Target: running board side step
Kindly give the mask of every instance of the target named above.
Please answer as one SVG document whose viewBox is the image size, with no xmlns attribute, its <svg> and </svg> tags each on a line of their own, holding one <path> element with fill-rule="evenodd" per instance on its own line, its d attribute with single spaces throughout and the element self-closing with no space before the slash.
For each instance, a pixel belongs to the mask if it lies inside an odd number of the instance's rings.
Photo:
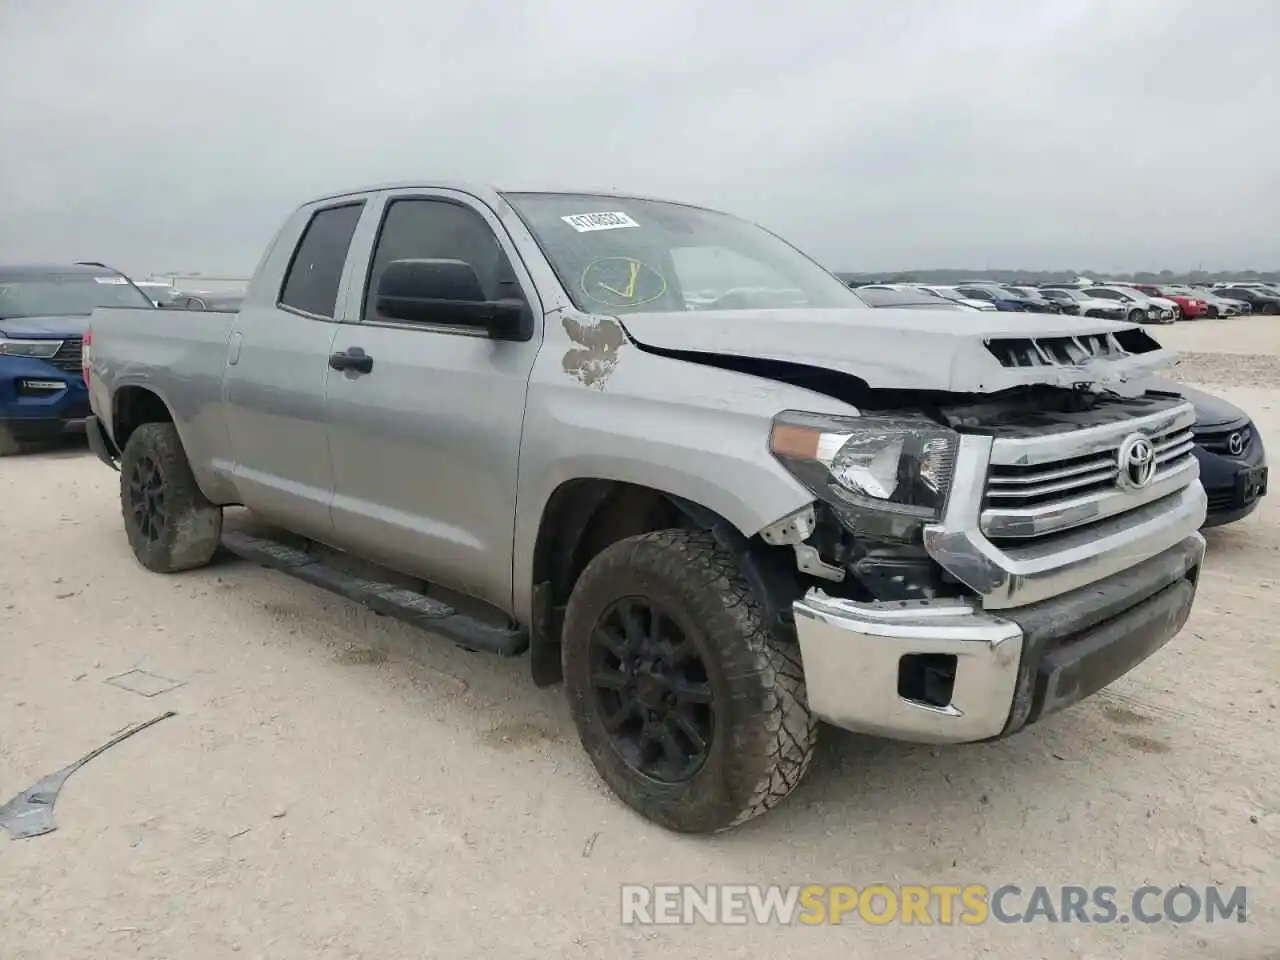
<svg viewBox="0 0 1280 960">
<path fill-rule="evenodd" d="M 521 654 L 528 648 L 528 633 L 522 628 L 506 628 L 495 626 L 457 612 L 453 607 L 415 591 L 383 582 L 356 576 L 324 563 L 302 550 L 271 539 L 226 530 L 221 538 L 224 548 L 239 557 L 279 571 L 349 599 L 374 611 L 446 637 L 466 649 L 509 657 Z"/>
</svg>

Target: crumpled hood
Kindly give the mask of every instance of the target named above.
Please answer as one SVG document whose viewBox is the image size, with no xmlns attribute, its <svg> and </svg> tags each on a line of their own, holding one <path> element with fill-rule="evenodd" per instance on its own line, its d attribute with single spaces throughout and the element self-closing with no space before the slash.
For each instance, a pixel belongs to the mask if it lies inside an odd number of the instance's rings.
<svg viewBox="0 0 1280 960">
<path fill-rule="evenodd" d="M 88 328 L 91 319 L 89 315 L 71 315 L 69 316 L 56 316 L 0 318 L 0 334 L 13 338 L 51 339 L 61 337 L 82 337 Z"/>
<path fill-rule="evenodd" d="M 639 345 L 664 350 L 784 361 L 851 374 L 875 389 L 904 389 L 972 393 L 992 393 L 1018 386 L 1041 384 L 1063 386 L 1117 382 L 1174 362 L 1175 356 L 1135 325 L 1117 321 L 1046 314 L 934 311 L 889 308 L 626 313 L 615 318 Z M 1075 362 L 1055 360 L 1048 348 L 1076 343 L 1086 335 L 1102 335 L 1106 352 Z M 1114 334 L 1138 337 L 1149 351 L 1128 353 L 1115 342 Z M 1028 362 L 1010 362 L 1010 349 L 1022 354 Z"/>
</svg>

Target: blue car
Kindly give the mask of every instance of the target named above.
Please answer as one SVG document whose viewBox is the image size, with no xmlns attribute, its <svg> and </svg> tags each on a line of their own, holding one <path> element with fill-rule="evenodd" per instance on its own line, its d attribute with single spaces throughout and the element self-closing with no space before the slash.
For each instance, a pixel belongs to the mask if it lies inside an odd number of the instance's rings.
<svg viewBox="0 0 1280 960">
<path fill-rule="evenodd" d="M 958 285 L 955 289 L 964 296 L 973 299 L 982 300 L 993 303 L 998 311 L 1007 312 L 1032 312 L 1031 305 L 1027 299 L 997 286 L 977 285 Z"/>
<path fill-rule="evenodd" d="M 89 400 L 82 374 L 82 340 L 94 308 L 114 306 L 156 309 L 153 302 L 120 272 L 99 264 L 69 264 L 65 265 L 0 265 L 0 456 L 18 453 L 28 444 L 55 439 L 89 415 Z"/>
</svg>

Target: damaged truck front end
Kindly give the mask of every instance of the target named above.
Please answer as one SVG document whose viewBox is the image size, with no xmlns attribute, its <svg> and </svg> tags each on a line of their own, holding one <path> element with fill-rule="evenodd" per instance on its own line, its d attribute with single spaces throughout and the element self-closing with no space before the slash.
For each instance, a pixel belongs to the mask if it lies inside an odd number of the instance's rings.
<svg viewBox="0 0 1280 960">
<path fill-rule="evenodd" d="M 922 413 L 833 418 L 784 413 L 775 420 L 770 450 L 816 497 L 813 505 L 761 532 L 767 543 L 794 546 L 799 569 L 816 579 L 792 608 L 813 711 L 824 720 L 850 730 L 918 742 L 973 742 L 1005 736 L 1110 684 L 1175 636 L 1189 616 L 1205 546 L 1198 529 L 1207 510 L 1192 444 L 1193 408 L 1175 395 L 1127 397 L 1090 387 L 1041 387 L 938 406 L 922 405 Z"/>
</svg>

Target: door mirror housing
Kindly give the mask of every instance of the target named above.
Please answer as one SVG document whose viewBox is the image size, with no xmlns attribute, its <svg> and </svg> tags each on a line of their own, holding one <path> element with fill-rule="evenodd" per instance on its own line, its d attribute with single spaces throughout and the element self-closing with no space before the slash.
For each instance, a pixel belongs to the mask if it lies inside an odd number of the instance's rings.
<svg viewBox="0 0 1280 960">
<path fill-rule="evenodd" d="M 376 291 L 376 309 L 381 316 L 411 322 L 460 326 L 485 330 L 491 339 L 528 340 L 532 333 L 531 313 L 526 302 L 521 298 L 486 299 L 475 270 L 468 262 L 454 259 L 402 259 L 389 262 L 379 279 Z"/>
</svg>

